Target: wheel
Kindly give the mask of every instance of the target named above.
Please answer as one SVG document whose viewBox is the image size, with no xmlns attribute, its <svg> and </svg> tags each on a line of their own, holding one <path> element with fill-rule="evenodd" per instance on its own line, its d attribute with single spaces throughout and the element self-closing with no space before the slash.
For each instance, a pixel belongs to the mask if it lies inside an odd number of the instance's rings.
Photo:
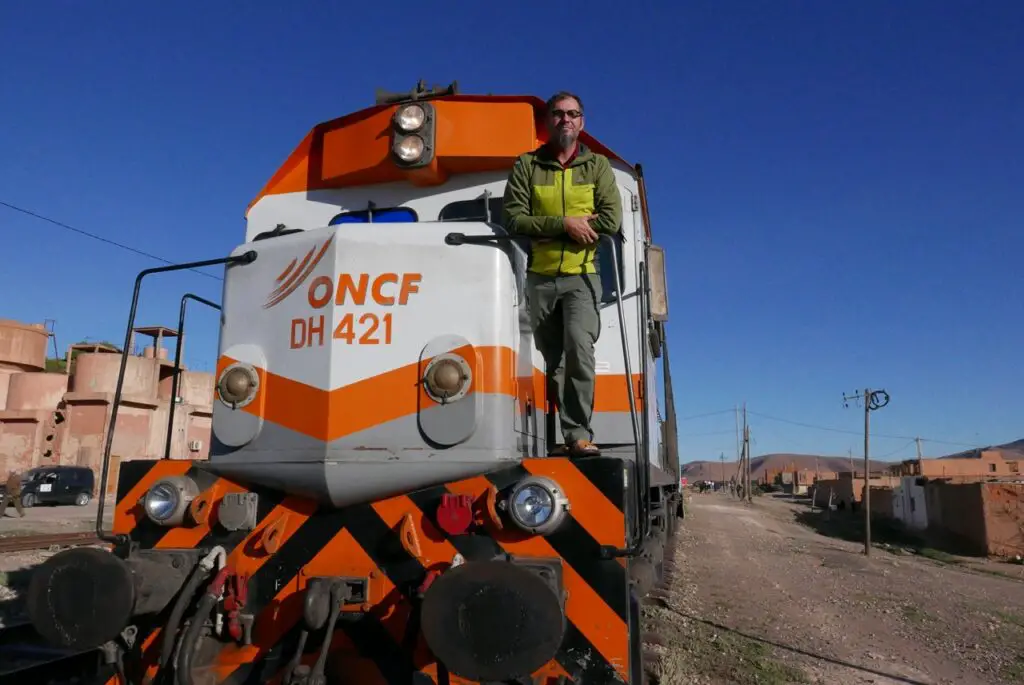
<svg viewBox="0 0 1024 685">
<path fill-rule="evenodd" d="M 31 493 L 27 493 L 22 496 L 22 504 L 24 508 L 33 507 L 37 503 L 37 499 L 35 495 Z"/>
<path fill-rule="evenodd" d="M 81 492 L 76 496 L 75 501 L 76 506 L 83 506 L 87 505 L 90 501 L 91 497 L 89 493 L 85 492 Z"/>
</svg>

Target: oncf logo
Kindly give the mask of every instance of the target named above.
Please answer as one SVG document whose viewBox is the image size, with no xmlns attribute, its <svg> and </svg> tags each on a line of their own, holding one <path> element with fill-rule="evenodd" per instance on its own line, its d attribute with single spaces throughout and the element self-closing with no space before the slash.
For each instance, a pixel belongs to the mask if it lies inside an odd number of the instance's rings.
<svg viewBox="0 0 1024 685">
<path fill-rule="evenodd" d="M 275 280 L 278 285 L 268 296 L 263 308 L 267 309 L 271 308 L 283 301 L 302 285 L 316 267 L 332 243 L 334 235 L 331 235 L 321 248 L 316 243 L 306 254 L 300 263 L 298 257 L 294 258 Z"/>
</svg>

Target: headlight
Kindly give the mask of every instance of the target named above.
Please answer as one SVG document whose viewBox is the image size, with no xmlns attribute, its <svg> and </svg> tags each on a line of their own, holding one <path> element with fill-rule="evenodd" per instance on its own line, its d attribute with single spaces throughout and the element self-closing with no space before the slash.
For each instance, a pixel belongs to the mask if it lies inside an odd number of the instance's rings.
<svg viewBox="0 0 1024 685">
<path fill-rule="evenodd" d="M 528 477 L 516 485 L 510 493 L 505 507 L 514 523 L 519 527 L 529 532 L 539 534 L 548 534 L 558 528 L 569 508 L 569 502 L 558 484 L 547 477 Z"/>
<path fill-rule="evenodd" d="M 234 409 L 243 407 L 250 403 L 256 395 L 259 387 L 259 377 L 253 368 L 246 364 L 236 363 L 227 367 L 222 373 L 217 383 L 217 393 L 220 400 Z"/>
<path fill-rule="evenodd" d="M 422 138 L 416 135 L 411 135 L 400 140 L 396 145 L 394 151 L 398 158 L 403 162 L 410 163 L 417 161 L 422 156 L 424 149 L 424 142 Z"/>
<path fill-rule="evenodd" d="M 423 386 L 427 395 L 436 402 L 443 404 L 453 402 L 462 398 L 468 393 L 472 383 L 472 374 L 471 369 L 466 359 L 457 354 L 447 353 L 434 357 L 427 366 L 424 373 Z"/>
<path fill-rule="evenodd" d="M 154 484 L 147 492 L 144 498 L 143 505 L 146 514 L 155 524 L 166 526 L 172 526 L 181 524 L 190 503 L 198 494 L 198 487 L 192 479 L 185 476 L 178 476 L 163 479 Z"/>
<path fill-rule="evenodd" d="M 404 132 L 412 132 L 418 130 L 423 124 L 426 118 L 424 108 L 416 104 L 402 107 L 396 111 L 394 119 L 397 126 Z"/>
</svg>

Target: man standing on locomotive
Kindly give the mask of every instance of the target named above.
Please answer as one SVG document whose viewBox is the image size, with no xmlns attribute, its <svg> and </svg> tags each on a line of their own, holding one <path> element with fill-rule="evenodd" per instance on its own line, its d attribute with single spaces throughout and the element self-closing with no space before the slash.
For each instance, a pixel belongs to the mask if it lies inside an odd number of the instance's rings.
<svg viewBox="0 0 1024 685">
<path fill-rule="evenodd" d="M 562 433 L 570 456 L 598 455 L 591 424 L 594 403 L 595 369 L 594 347 L 600 332 L 599 298 L 602 286 L 594 264 L 600 234 L 617 234 L 621 223 L 621 200 L 608 158 L 587 148 L 578 138 L 585 122 L 581 98 L 563 90 L 547 100 L 545 113 L 549 140 L 539 148 L 518 157 L 510 173 L 504 195 L 505 227 L 513 233 L 532 237 L 527 282 L 531 323 L 537 347 L 546 361 L 548 398 L 557 398 Z"/>
</svg>

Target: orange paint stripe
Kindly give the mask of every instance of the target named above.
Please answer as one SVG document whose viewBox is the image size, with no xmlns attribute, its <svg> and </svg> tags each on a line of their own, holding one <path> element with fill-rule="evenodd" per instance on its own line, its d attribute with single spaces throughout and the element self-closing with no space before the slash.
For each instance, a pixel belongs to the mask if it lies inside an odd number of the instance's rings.
<svg viewBox="0 0 1024 685">
<path fill-rule="evenodd" d="M 594 404 L 594 412 L 630 412 L 629 398 L 626 386 L 626 376 L 622 374 L 600 374 L 595 377 Z M 636 410 L 639 412 L 643 407 L 642 378 L 640 374 L 633 374 L 633 383 Z"/>
<path fill-rule="evenodd" d="M 595 376 L 594 413 L 611 412 L 621 412 L 628 413 L 630 409 L 624 374 L 600 374 Z M 542 370 L 534 367 L 531 376 L 518 376 L 520 402 L 532 397 L 535 406 L 543 412 L 546 411 L 547 391 L 545 375 Z M 633 384 L 635 405 L 638 412 L 643 408 L 642 379 L 641 374 L 633 374 Z"/>
<path fill-rule="evenodd" d="M 266 370 L 257 370 L 260 380 L 259 396 L 242 410 L 275 424 L 323 441 L 327 442 L 407 416 L 416 414 L 421 407 L 430 407 L 433 403 L 420 388 L 422 372 L 429 360 L 411 364 L 329 391 L 323 390 Z M 537 372 L 531 380 L 515 376 L 515 352 L 509 347 L 477 347 L 475 351 L 476 365 L 470 391 L 518 397 L 522 384 L 532 382 L 539 406 L 543 407 L 543 376 Z M 594 412 L 629 412 L 628 400 L 622 375 L 599 375 L 596 382 Z M 218 363 L 218 374 L 237 360 L 222 356 Z M 389 397 L 389 402 L 366 402 L 365 397 Z M 453 351 L 468 356 L 468 348 L 459 348 Z M 637 409 L 642 408 L 642 400 L 637 397 Z"/>
<path fill-rule="evenodd" d="M 433 403 L 420 389 L 422 370 L 429 360 L 423 360 L 331 391 L 327 391 L 263 370 L 259 370 L 260 382 L 259 396 L 242 410 L 278 425 L 326 442 L 416 413 L 420 406 L 428 406 Z M 513 353 L 509 347 L 481 347 L 475 348 L 477 361 L 470 391 L 515 396 Z M 236 360 L 223 356 L 218 363 L 218 373 Z M 388 397 L 388 402 L 367 402 L 366 397 Z M 461 348 L 453 351 L 466 355 L 470 350 Z"/>
<path fill-rule="evenodd" d="M 563 581 L 568 594 L 566 605 L 567 616 L 614 668 L 628 683 L 629 643 L 627 626 L 592 587 L 569 565 L 563 562 Z M 542 536 L 520 537 L 516 531 L 508 535 L 499 534 L 492 536 L 506 552 L 526 556 L 548 558 L 559 558 L 558 554 Z M 479 476 L 446 485 L 451 492 L 479 497 L 490 488 L 490 483 L 485 477 Z M 579 499 L 579 491 L 561 482 L 572 503 L 580 500 L 581 504 L 573 506 L 572 515 L 577 518 L 582 510 L 588 508 L 596 499 L 591 492 L 588 499 Z M 587 480 L 582 493 L 594 487 Z M 606 498 L 598 491 L 600 498 L 610 505 Z M 540 461 L 566 461 L 553 459 Z M 620 511 L 617 516 L 622 520 L 622 515 Z"/>
</svg>

